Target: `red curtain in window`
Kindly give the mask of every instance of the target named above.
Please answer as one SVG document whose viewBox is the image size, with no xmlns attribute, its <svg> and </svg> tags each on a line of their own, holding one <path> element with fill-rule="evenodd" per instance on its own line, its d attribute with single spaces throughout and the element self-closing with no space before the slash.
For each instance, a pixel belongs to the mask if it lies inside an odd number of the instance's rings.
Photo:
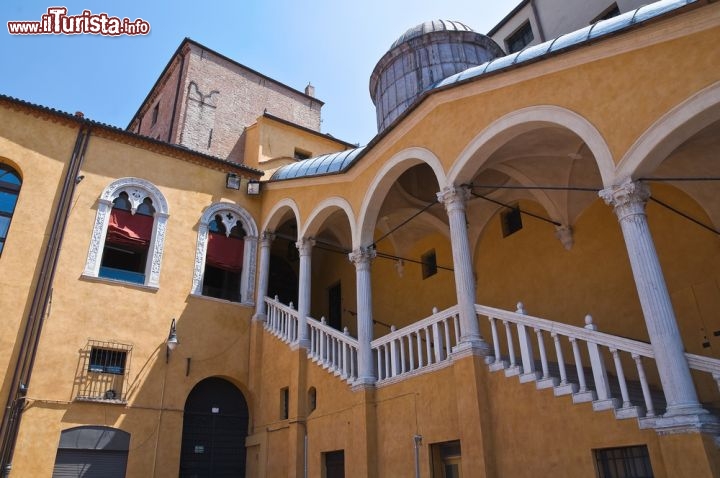
<svg viewBox="0 0 720 478">
<path fill-rule="evenodd" d="M 107 234 L 106 242 L 117 244 L 122 244 L 134 246 L 145 246 L 149 245 L 151 238 L 154 218 L 150 216 L 139 214 L 132 215 L 129 211 L 113 208 L 111 211 Z"/>
<path fill-rule="evenodd" d="M 245 240 L 231 237 L 226 237 L 224 234 L 210 233 L 209 238 L 206 256 L 206 264 L 218 268 L 234 272 L 238 272 L 242 270 L 244 243 Z"/>
</svg>

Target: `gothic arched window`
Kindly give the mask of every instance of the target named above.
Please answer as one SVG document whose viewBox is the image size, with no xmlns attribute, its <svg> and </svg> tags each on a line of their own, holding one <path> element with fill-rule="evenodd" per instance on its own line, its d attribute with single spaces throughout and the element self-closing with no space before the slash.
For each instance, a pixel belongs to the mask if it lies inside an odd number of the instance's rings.
<svg viewBox="0 0 720 478">
<path fill-rule="evenodd" d="M 104 190 L 98 202 L 98 209 L 84 275 L 136 283 L 154 287 L 159 286 L 159 276 L 168 212 L 167 202 L 161 192 L 149 182 L 138 178 L 123 178 L 113 182 Z"/>
<path fill-rule="evenodd" d="M 7 165 L 0 163 L 0 254 L 2 254 L 13 214 L 15 209 L 22 181 L 19 174 L 13 169 Z"/>
<path fill-rule="evenodd" d="M 214 203 L 202 215 L 198 229 L 198 237 L 192 293 L 242 303 L 253 304 L 255 269 L 255 258 L 257 246 L 257 230 L 254 220 L 245 210 L 235 204 L 225 203 Z"/>
</svg>

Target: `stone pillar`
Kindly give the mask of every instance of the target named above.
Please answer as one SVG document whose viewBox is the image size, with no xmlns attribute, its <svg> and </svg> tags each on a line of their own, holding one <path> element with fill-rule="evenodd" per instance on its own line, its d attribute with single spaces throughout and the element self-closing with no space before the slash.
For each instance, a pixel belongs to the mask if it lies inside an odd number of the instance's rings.
<svg viewBox="0 0 720 478">
<path fill-rule="evenodd" d="M 459 315 L 461 338 L 457 349 L 470 349 L 482 355 L 491 355 L 491 349 L 481 336 L 475 308 L 475 281 L 472 264 L 472 256 L 468 236 L 465 210 L 467 201 L 470 196 L 469 188 L 463 186 L 457 187 L 451 186 L 445 188 L 437 194 L 438 200 L 445 206 L 449 219 L 455 284 L 459 310 Z"/>
<path fill-rule="evenodd" d="M 366 385 L 374 385 L 376 378 L 371 347 L 371 343 L 373 339 L 373 325 L 371 279 L 370 269 L 372 260 L 377 256 L 373 248 L 359 248 L 349 254 L 350 261 L 354 263 L 356 270 L 357 320 L 359 349 L 358 354 L 358 375 L 357 384 L 361 386 Z"/>
<path fill-rule="evenodd" d="M 308 334 L 307 318 L 310 313 L 311 293 L 311 259 L 312 249 L 315 244 L 315 240 L 308 238 L 303 238 L 296 242 L 296 246 L 299 252 L 299 282 L 298 305 L 298 331 L 297 340 L 300 347 L 309 348 L 310 344 Z"/>
<path fill-rule="evenodd" d="M 257 295 L 256 298 L 256 311 L 253 316 L 253 320 L 264 322 L 266 318 L 266 308 L 265 299 L 268 290 L 271 244 L 275 237 L 272 232 L 266 231 L 261 235 L 260 244 L 259 274 Z"/>
<path fill-rule="evenodd" d="M 645 206 L 650 194 L 649 188 L 643 183 L 628 180 L 618 186 L 614 186 L 600 191 L 600 195 L 608 205 L 612 205 L 621 227 L 642 309 L 667 403 L 667 410 L 664 419 L 680 416 L 698 416 L 708 414 L 700 405 L 684 352 L 684 348 L 664 278 L 648 225 Z M 686 420 L 680 419 L 666 425 L 687 425 Z"/>
</svg>

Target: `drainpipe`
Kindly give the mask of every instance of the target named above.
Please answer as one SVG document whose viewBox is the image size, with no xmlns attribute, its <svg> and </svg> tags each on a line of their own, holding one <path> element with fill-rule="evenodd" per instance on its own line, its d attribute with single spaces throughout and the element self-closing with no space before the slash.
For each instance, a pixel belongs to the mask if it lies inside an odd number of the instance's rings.
<svg viewBox="0 0 720 478">
<path fill-rule="evenodd" d="M 307 430 L 304 437 L 304 478 L 308 478 L 308 439 Z"/>
<path fill-rule="evenodd" d="M 52 285 L 60 251 L 80 168 L 84 157 L 91 132 L 91 128 L 82 120 L 64 179 L 57 206 L 55 211 L 49 236 L 43 255 L 42 263 L 34 287 L 30 310 L 26 320 L 17 360 L 13 372 L 10 390 L 0 426 L 0 471 L 5 476 L 9 475 L 12 467 L 11 463 L 21 419 L 23 407 L 35 360 L 44 319 L 52 292 Z"/>
<path fill-rule="evenodd" d="M 414 446 L 415 468 L 415 478 L 420 478 L 420 462 L 419 458 L 420 448 L 422 441 L 422 436 L 417 434 L 413 436 L 414 440 Z"/>
</svg>

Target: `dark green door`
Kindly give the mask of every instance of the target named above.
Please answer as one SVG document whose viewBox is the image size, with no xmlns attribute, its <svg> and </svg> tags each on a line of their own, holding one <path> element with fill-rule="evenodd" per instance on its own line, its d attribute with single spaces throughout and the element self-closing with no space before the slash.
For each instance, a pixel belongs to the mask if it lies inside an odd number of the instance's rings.
<svg viewBox="0 0 720 478">
<path fill-rule="evenodd" d="M 195 386 L 188 396 L 184 411 L 180 472 L 180 478 L 202 478 L 245 477 L 245 464 L 246 454 L 245 443 L 248 427 L 248 411 L 246 402 L 242 392 L 229 382 L 223 379 L 213 377 L 203 380 Z"/>
</svg>

